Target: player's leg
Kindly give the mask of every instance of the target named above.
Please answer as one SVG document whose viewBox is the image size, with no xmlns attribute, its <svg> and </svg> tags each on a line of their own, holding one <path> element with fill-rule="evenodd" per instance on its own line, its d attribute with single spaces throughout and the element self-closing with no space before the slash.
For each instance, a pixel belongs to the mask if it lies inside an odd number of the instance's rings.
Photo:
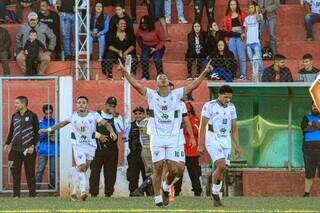
<svg viewBox="0 0 320 213">
<path fill-rule="evenodd" d="M 308 197 L 310 196 L 310 192 L 312 187 L 313 181 L 316 175 L 317 166 L 317 162 L 316 160 L 317 156 L 315 156 L 315 154 L 314 150 L 310 149 L 304 149 L 304 155 L 305 173 L 305 188 L 304 197 Z M 318 172 L 319 174 L 319 171 Z"/>
<path fill-rule="evenodd" d="M 74 155 L 77 171 L 77 180 L 80 190 L 81 194 L 80 197 L 82 200 L 85 196 L 86 199 L 85 193 L 86 195 L 86 177 L 85 173 L 87 169 L 86 155 L 86 151 L 85 148 L 78 146 L 74 145 L 73 148 Z"/>
<path fill-rule="evenodd" d="M 310 89 L 310 92 L 314 102 L 318 109 L 319 111 L 320 109 L 320 75 L 319 75 L 312 85 Z"/>
</svg>

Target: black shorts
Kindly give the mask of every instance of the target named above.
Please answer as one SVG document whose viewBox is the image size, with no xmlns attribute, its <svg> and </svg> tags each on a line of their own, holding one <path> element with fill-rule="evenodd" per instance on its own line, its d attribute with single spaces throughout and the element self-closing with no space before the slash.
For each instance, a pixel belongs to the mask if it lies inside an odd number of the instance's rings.
<svg viewBox="0 0 320 213">
<path fill-rule="evenodd" d="M 314 178 L 316 174 L 316 170 L 318 169 L 318 175 L 320 178 L 320 149 L 304 149 L 304 155 L 305 173 L 305 178 L 310 179 Z"/>
</svg>

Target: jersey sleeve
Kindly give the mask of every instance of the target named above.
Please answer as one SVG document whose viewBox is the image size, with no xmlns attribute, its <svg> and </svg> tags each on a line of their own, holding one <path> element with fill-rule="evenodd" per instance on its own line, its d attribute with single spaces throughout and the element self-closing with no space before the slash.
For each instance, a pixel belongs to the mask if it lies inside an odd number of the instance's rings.
<svg viewBox="0 0 320 213">
<path fill-rule="evenodd" d="M 237 115 L 235 106 L 233 105 L 232 104 L 231 111 L 231 119 L 233 120 L 237 119 Z"/>
<path fill-rule="evenodd" d="M 202 110 L 201 115 L 202 116 L 206 118 L 210 119 L 211 115 L 210 107 L 208 106 L 210 106 L 209 103 L 207 103 L 203 106 Z"/>
<path fill-rule="evenodd" d="M 120 115 L 114 119 L 114 122 L 117 133 L 125 132 L 124 131 L 124 124 L 123 119 L 121 115 Z"/>
<path fill-rule="evenodd" d="M 179 88 L 175 89 L 172 91 L 176 100 L 179 101 L 183 98 L 184 92 L 184 87 Z"/>
<path fill-rule="evenodd" d="M 101 115 L 97 112 L 94 112 L 94 117 L 97 123 L 101 122 L 103 119 Z"/>
<path fill-rule="evenodd" d="M 69 116 L 64 120 L 70 123 L 72 122 L 72 116 L 74 115 L 71 115 Z"/>
</svg>

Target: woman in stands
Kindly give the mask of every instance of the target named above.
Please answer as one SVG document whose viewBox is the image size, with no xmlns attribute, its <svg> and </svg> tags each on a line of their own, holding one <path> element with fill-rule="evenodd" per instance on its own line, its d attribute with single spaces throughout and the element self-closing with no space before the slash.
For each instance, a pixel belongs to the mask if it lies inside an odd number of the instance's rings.
<svg viewBox="0 0 320 213">
<path fill-rule="evenodd" d="M 245 16 L 247 16 L 240 10 L 240 6 L 238 0 L 229 0 L 228 5 L 223 22 L 223 27 L 225 31 L 243 33 L 244 31 L 244 27 L 243 25 Z M 246 55 L 245 44 L 242 38 L 231 38 L 228 40 L 228 44 L 229 48 L 233 53 L 240 64 L 240 79 L 245 81 L 246 77 Z"/>
<path fill-rule="evenodd" d="M 107 50 L 105 60 L 102 66 L 102 70 L 107 76 L 107 80 L 113 80 L 112 69 L 114 63 L 118 63 L 118 59 L 120 59 L 124 62 L 127 56 L 130 55 L 132 56 L 131 69 L 131 73 L 135 74 L 136 72 L 137 59 L 136 52 L 136 38 L 132 31 L 127 29 L 126 21 L 124 18 L 120 18 L 116 24 L 116 31 L 109 34 L 107 44 Z"/>
<path fill-rule="evenodd" d="M 196 73 L 195 78 L 199 78 L 198 77 L 202 68 L 203 63 L 207 56 L 206 39 L 206 32 L 202 30 L 201 24 L 198 22 L 194 22 L 192 26 L 191 32 L 189 32 L 188 37 L 188 48 L 185 57 L 186 62 L 187 60 L 187 67 L 188 71 L 187 80 L 191 80 L 193 79 L 192 74 L 192 66 L 194 61 L 196 61 Z"/>
<path fill-rule="evenodd" d="M 212 73 L 211 76 L 212 79 L 220 80 L 224 80 L 227 82 L 232 82 L 233 78 L 236 74 L 237 67 L 237 63 L 235 58 L 233 54 L 228 48 L 226 44 L 223 40 L 219 40 L 217 44 L 217 49 L 214 53 L 209 56 L 212 60 L 212 65 L 214 68 Z"/>
<path fill-rule="evenodd" d="M 90 24 L 90 35 L 89 40 L 90 50 L 90 54 L 92 54 L 93 44 L 93 42 L 98 42 L 99 44 L 99 61 L 102 61 L 105 50 L 106 44 L 106 35 L 109 29 L 109 16 L 103 13 L 103 7 L 102 3 L 98 2 L 95 5 L 95 7 L 94 11 L 91 15 Z"/>
<path fill-rule="evenodd" d="M 136 33 L 136 38 L 138 44 L 142 50 L 141 56 L 142 74 L 142 80 L 149 80 L 149 61 L 151 57 L 153 57 L 157 72 L 157 75 L 163 73 L 163 66 L 162 59 L 164 54 L 165 48 L 165 36 L 162 28 L 159 24 L 155 24 L 151 16 L 146 15 L 141 18 L 139 27 Z"/>
</svg>

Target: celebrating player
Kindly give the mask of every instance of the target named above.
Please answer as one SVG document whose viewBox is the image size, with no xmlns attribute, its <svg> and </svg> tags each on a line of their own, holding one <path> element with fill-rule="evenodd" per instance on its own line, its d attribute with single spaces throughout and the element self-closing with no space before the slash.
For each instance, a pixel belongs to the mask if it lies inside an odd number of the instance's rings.
<svg viewBox="0 0 320 213">
<path fill-rule="evenodd" d="M 204 151 L 204 136 L 205 138 L 205 146 L 215 166 L 215 170 L 212 176 L 212 195 L 215 207 L 222 206 L 219 195 L 222 185 L 224 174 L 227 167 L 225 166 L 230 164 L 231 150 L 231 135 L 235 146 L 235 153 L 237 157 L 240 157 L 240 149 L 237 122 L 237 116 L 235 106 L 230 102 L 232 97 L 233 92 L 230 86 L 225 85 L 220 87 L 219 92 L 219 96 L 217 100 L 213 100 L 208 102 L 203 106 L 200 124 L 199 142 L 198 151 L 201 155 Z"/>
<path fill-rule="evenodd" d="M 149 107 L 148 135 L 150 133 L 150 140 L 152 159 L 154 166 L 154 178 L 153 180 L 156 206 L 161 207 L 168 205 L 169 201 L 169 188 L 183 175 L 185 158 L 184 153 L 184 145 L 180 143 L 180 131 L 181 119 L 179 107 L 181 100 L 185 94 L 187 94 L 191 92 L 199 86 L 206 76 L 212 69 L 211 62 L 210 60 L 208 64 L 197 80 L 195 80 L 185 87 L 175 89 L 171 91 L 169 87 L 169 80 L 165 74 L 159 74 L 156 80 L 158 89 L 157 91 L 147 88 L 146 88 L 138 82 L 128 73 L 120 60 L 119 61 L 120 67 L 125 77 L 134 88 L 142 95 L 146 97 Z M 164 165 L 165 163 L 168 169 L 168 174 L 165 181 L 161 184 L 162 180 L 162 174 Z M 162 197 L 160 194 L 162 189 Z"/>
<path fill-rule="evenodd" d="M 320 76 L 319 74 L 316 80 L 315 80 L 310 89 L 310 92 L 315 104 L 316 105 L 318 110 L 320 111 Z"/>
<path fill-rule="evenodd" d="M 77 97 L 77 111 L 73 113 L 70 117 L 48 129 L 41 129 L 39 133 L 49 133 L 61 128 L 62 128 L 70 123 L 72 124 L 71 140 L 75 162 L 77 167 L 77 171 L 78 177 L 77 181 L 81 192 L 80 197 L 81 200 L 85 201 L 88 195 L 86 189 L 86 172 L 89 167 L 92 160 L 95 154 L 96 148 L 97 147 L 96 138 L 102 142 L 106 142 L 106 136 L 96 132 L 96 125 L 102 125 L 106 127 L 110 133 L 111 139 L 116 140 L 117 136 L 109 123 L 101 117 L 101 115 L 96 112 L 88 111 L 88 98 L 84 96 Z M 77 200 L 77 187 L 76 186 L 71 194 L 71 200 Z"/>
</svg>

